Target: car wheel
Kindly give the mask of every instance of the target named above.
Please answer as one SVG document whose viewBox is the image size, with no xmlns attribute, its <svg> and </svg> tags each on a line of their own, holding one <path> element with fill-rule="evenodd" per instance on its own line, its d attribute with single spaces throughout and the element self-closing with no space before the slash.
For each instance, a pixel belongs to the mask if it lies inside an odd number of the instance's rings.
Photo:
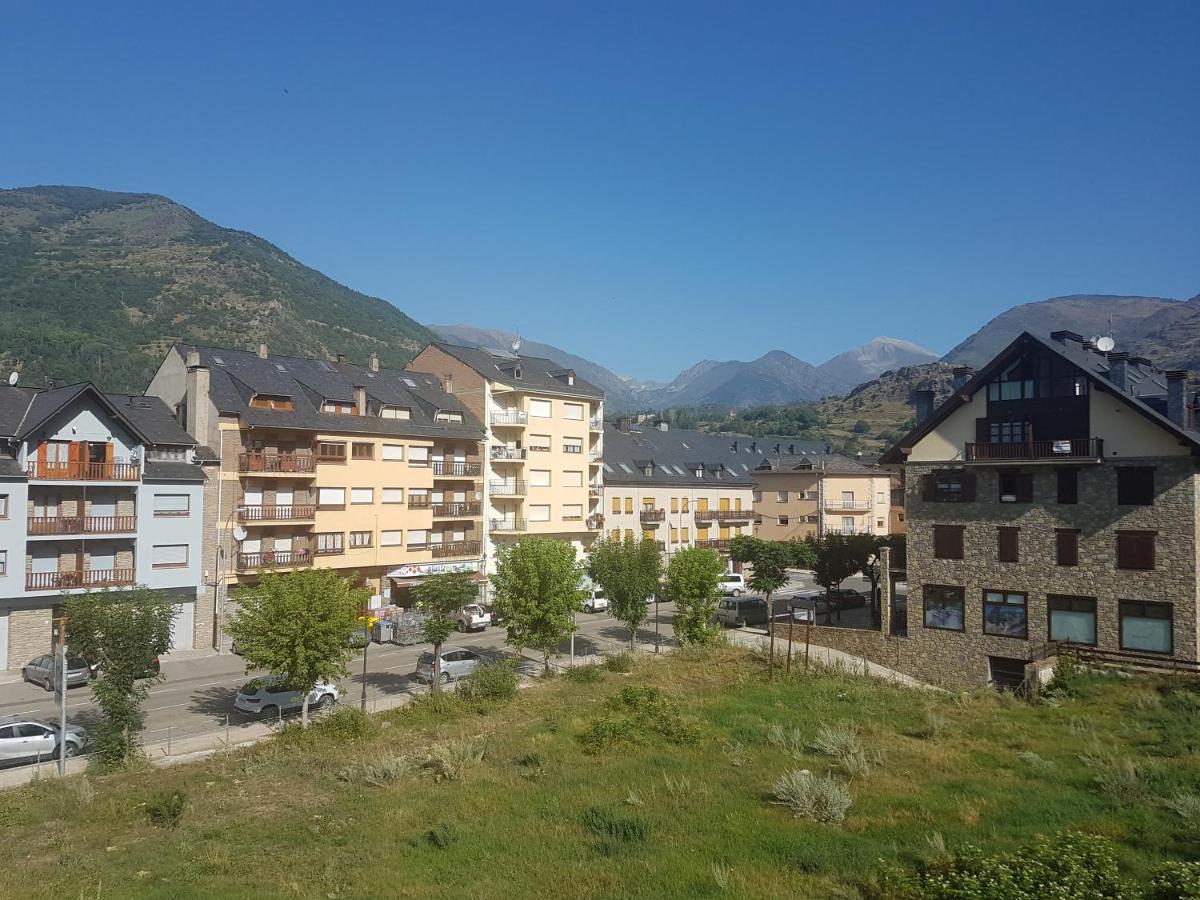
<svg viewBox="0 0 1200 900">
<path fill-rule="evenodd" d="M 260 708 L 259 713 L 260 717 L 265 718 L 278 718 L 279 714 L 279 707 L 275 705 L 267 705 Z"/>
<path fill-rule="evenodd" d="M 439 680 L 442 685 L 448 685 L 451 680 L 451 675 L 447 672 L 442 672 L 440 676 Z"/>
<path fill-rule="evenodd" d="M 52 692 L 54 689 L 54 685 L 52 677 L 47 677 L 43 683 L 44 690 L 47 692 Z"/>
<path fill-rule="evenodd" d="M 72 758 L 78 756 L 80 752 L 79 746 L 75 742 L 67 741 L 65 748 L 65 756 L 68 758 Z"/>
<path fill-rule="evenodd" d="M 739 589 L 735 589 L 731 592 L 731 596 L 735 598 L 740 597 L 742 591 Z"/>
<path fill-rule="evenodd" d="M 334 703 L 334 697 L 330 694 L 326 693 L 321 695 L 317 702 L 316 707 L 318 709 L 325 709 Z"/>
<path fill-rule="evenodd" d="M 734 621 L 733 627 L 738 628 L 743 628 L 746 624 L 744 619 L 739 618 Z"/>
</svg>

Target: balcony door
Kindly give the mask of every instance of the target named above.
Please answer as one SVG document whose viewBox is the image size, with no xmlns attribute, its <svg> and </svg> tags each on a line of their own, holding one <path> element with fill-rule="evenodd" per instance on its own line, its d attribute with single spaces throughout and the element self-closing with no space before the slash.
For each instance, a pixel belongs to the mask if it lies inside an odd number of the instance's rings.
<svg viewBox="0 0 1200 900">
<path fill-rule="evenodd" d="M 59 571 L 59 554 L 57 548 L 52 545 L 37 544 L 32 546 L 30 565 L 32 573 L 50 573 Z"/>
<path fill-rule="evenodd" d="M 55 518 L 61 515 L 61 510 L 62 500 L 61 495 L 55 494 L 45 494 L 39 493 L 33 500 L 33 516 L 36 518 Z"/>
<path fill-rule="evenodd" d="M 261 488 L 247 488 L 244 493 L 243 505 L 249 507 L 261 506 L 263 503 L 263 493 Z"/>
<path fill-rule="evenodd" d="M 110 517 L 116 515 L 116 500 L 114 494 L 94 493 L 90 498 L 90 508 L 89 515 L 95 517 Z"/>
<path fill-rule="evenodd" d="M 719 498 L 719 512 L 728 512 L 730 509 L 730 503 L 729 498 L 725 497 Z"/>
<path fill-rule="evenodd" d="M 112 545 L 100 543 L 89 546 L 89 569 L 93 571 L 112 571 L 115 567 L 115 551 Z"/>
<path fill-rule="evenodd" d="M 290 508 L 294 502 L 294 490 L 290 489 L 276 490 L 275 497 L 275 506 Z"/>
</svg>

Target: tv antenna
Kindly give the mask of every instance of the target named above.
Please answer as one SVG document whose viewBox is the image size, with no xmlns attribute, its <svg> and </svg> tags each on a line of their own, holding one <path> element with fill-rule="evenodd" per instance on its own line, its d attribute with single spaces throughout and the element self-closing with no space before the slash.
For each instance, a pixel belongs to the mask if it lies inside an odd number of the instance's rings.
<svg viewBox="0 0 1200 900">
<path fill-rule="evenodd" d="M 511 349 L 514 354 L 518 354 L 521 346 L 521 340 L 519 334 L 517 334 L 511 343 Z"/>
</svg>

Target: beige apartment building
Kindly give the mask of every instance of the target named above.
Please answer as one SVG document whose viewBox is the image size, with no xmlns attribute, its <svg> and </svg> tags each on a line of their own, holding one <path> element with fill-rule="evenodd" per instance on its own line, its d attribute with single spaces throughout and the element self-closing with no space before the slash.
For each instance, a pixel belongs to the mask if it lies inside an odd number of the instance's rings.
<svg viewBox="0 0 1200 900">
<path fill-rule="evenodd" d="M 262 344 L 256 352 L 177 345 L 167 354 L 147 391 L 174 409 L 191 434 L 219 458 L 219 476 L 210 475 L 205 498 L 204 581 L 221 618 L 229 592 L 256 579 L 262 569 L 331 568 L 357 577 L 373 591 L 372 605 L 410 605 L 410 589 L 424 577 L 443 571 L 483 571 L 483 429 L 478 419 L 431 374 L 381 368 L 373 357 L 368 367 L 343 362 L 274 356 Z"/>
<path fill-rule="evenodd" d="M 757 483 L 754 499 L 757 535 L 769 541 L 798 540 L 832 533 L 886 535 L 893 529 L 891 478 L 888 472 L 833 453 L 804 451 L 795 454 L 773 455 L 762 458 L 752 473 Z"/>
<path fill-rule="evenodd" d="M 484 350 L 440 342 L 427 345 L 410 364 L 411 369 L 432 372 L 464 408 L 486 426 L 482 496 L 488 572 L 492 571 L 498 550 L 525 535 L 542 535 L 568 542 L 582 555 L 603 527 L 604 517 L 601 510 L 603 439 L 603 391 L 551 360 Z"/>
<path fill-rule="evenodd" d="M 691 546 L 727 551 L 732 538 L 751 533 L 753 517 L 751 459 L 744 453 L 739 456 L 737 438 L 670 429 L 664 424 L 636 423 L 624 418 L 616 425 L 606 425 L 604 442 L 603 487 L 606 535 L 614 540 L 637 534 L 657 542 L 663 553 L 669 555 Z"/>
</svg>

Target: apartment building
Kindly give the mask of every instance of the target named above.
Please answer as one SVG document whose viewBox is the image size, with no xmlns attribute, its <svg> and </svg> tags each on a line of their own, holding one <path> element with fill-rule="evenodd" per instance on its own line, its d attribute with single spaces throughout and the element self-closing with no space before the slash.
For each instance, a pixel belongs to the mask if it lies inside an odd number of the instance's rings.
<svg viewBox="0 0 1200 900">
<path fill-rule="evenodd" d="M 662 552 L 668 555 L 691 546 L 727 551 L 734 536 L 751 533 L 753 514 L 752 496 L 754 484 L 751 468 L 755 460 L 748 455 L 748 443 L 728 436 L 669 429 L 666 424 L 636 423 L 624 418 L 618 424 L 606 426 L 604 435 L 603 490 L 604 527 L 607 536 L 615 539 L 638 534 L 657 541 Z"/>
<path fill-rule="evenodd" d="M 178 426 L 166 406 L 154 398 L 103 393 L 89 383 L 51 388 L 0 387 L 0 670 L 16 671 L 32 658 L 51 651 L 53 624 L 67 595 L 86 590 L 127 590 L 137 585 L 164 592 L 176 605 L 171 647 L 179 649 L 205 645 L 206 637 L 197 625 L 208 614 L 196 592 L 201 580 L 202 495 L 205 479 L 195 441 Z"/>
<path fill-rule="evenodd" d="M 777 541 L 798 540 L 832 533 L 888 535 L 892 529 L 891 476 L 885 471 L 827 451 L 812 452 L 802 449 L 798 452 L 777 453 L 763 457 L 752 472 L 757 484 L 754 499 L 756 534 L 764 539 Z"/>
<path fill-rule="evenodd" d="M 175 410 L 190 432 L 218 458 L 219 468 L 206 495 L 205 578 L 220 620 L 227 614 L 225 601 L 232 588 L 254 582 L 262 569 L 286 571 L 302 567 L 330 568 L 356 577 L 372 590 L 372 605 L 411 604 L 410 589 L 428 575 L 446 571 L 483 571 L 482 424 L 433 374 L 381 368 L 376 357 L 366 366 L 349 365 L 343 359 L 321 360 L 271 355 L 264 344 L 256 352 L 177 345 L 166 355 L 148 390 Z"/>
<path fill-rule="evenodd" d="M 483 489 L 489 567 L 499 549 L 526 535 L 546 536 L 569 542 L 582 555 L 604 524 L 601 510 L 603 439 L 603 391 L 551 360 L 440 343 L 428 344 L 410 364 L 410 368 L 432 373 L 486 428 Z"/>
<path fill-rule="evenodd" d="M 1200 478 L 1197 473 L 1200 439 L 1188 396 L 1186 371 L 1159 371 L 1147 360 L 1116 352 L 1104 353 L 1075 333 L 1059 330 L 1046 339 L 1024 332 L 977 374 L 960 372 L 950 398 L 934 411 L 931 392 L 918 393 L 918 427 L 881 458 L 905 469 L 907 527 L 907 637 L 895 639 L 889 659 L 916 675 L 947 683 L 1015 682 L 1047 652 L 1047 642 L 1071 642 L 1118 661 L 1196 661 L 1198 656 L 1197 581 Z"/>
</svg>

